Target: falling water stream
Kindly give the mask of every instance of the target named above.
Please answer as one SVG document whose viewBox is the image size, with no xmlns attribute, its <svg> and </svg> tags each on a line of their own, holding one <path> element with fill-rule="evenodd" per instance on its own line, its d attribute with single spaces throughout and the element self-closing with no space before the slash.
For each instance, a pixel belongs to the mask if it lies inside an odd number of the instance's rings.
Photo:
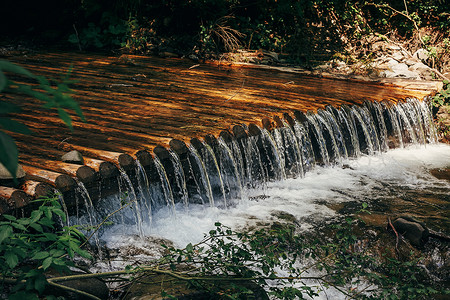
<svg viewBox="0 0 450 300">
<path fill-rule="evenodd" d="M 295 124 L 284 122 L 284 127 L 268 130 L 252 126 L 244 127 L 250 135 L 245 138 L 212 138 L 189 146 L 189 174 L 182 170 L 185 160 L 169 149 L 174 174 L 167 174 L 163 164 L 158 157 L 154 158 L 159 183 L 148 182 L 143 166 L 137 165 L 139 187 L 133 188 L 132 182 L 125 172 L 121 172 L 120 183 L 126 191 L 127 201 L 136 202 L 129 210 L 125 210 L 122 217 L 115 216 L 113 225 L 104 229 L 99 239 L 106 248 L 114 249 L 128 261 L 139 260 L 144 256 L 158 255 L 157 247 L 151 242 L 157 239 L 169 240 L 179 247 L 200 241 L 205 233 L 212 229 L 216 220 L 238 230 L 277 220 L 280 214 L 287 213 L 293 217 L 300 230 L 309 230 L 336 217 L 341 207 L 360 206 L 364 201 L 375 214 L 409 214 L 422 220 L 432 214 L 430 225 L 436 230 L 449 229 L 448 218 L 445 213 L 449 206 L 450 184 L 448 180 L 435 178 L 432 174 L 435 168 L 450 168 L 450 146 L 436 143 L 437 139 L 427 103 L 412 98 L 395 106 L 384 103 L 366 103 L 361 107 L 326 108 L 316 114 L 296 112 Z M 85 219 L 88 224 L 107 214 L 107 207 L 91 207 L 85 198 L 87 216 L 79 216 L 78 223 Z M 200 170 L 201 174 L 188 180 L 194 170 Z M 195 193 L 199 199 L 189 199 L 189 193 Z M 118 208 L 119 204 L 109 206 L 111 211 Z"/>
</svg>

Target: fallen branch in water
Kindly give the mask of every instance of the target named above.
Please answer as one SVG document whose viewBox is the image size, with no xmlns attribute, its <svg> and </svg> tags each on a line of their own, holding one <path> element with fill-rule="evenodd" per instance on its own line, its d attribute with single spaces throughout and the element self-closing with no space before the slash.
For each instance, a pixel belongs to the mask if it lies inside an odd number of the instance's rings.
<svg viewBox="0 0 450 300">
<path fill-rule="evenodd" d="M 232 99 L 243 89 L 245 81 L 245 77 L 244 79 L 241 86 L 239 90 L 235 92 L 232 96 L 225 101 L 226 102 Z"/>
</svg>

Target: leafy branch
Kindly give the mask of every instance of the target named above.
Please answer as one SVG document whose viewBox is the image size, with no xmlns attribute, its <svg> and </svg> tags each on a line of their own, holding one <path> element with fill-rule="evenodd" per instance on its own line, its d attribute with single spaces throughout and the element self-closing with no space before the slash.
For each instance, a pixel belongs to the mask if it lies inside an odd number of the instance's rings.
<svg viewBox="0 0 450 300">
<path fill-rule="evenodd" d="M 38 76 L 33 74 L 29 71 L 22 67 L 5 60 L 0 60 L 0 93 L 4 93 L 26 95 L 37 99 L 43 103 L 42 107 L 46 109 L 53 109 L 57 110 L 59 116 L 70 129 L 73 130 L 72 119 L 67 110 L 74 110 L 82 121 L 86 121 L 81 109 L 77 102 L 72 98 L 73 92 L 68 85 L 74 82 L 69 79 L 72 69 L 70 68 L 66 74 L 61 77 L 60 81 L 54 80 L 49 80 L 42 76 Z M 5 131 L 13 132 L 23 134 L 32 134 L 27 126 L 11 118 L 10 114 L 21 112 L 20 106 L 10 102 L 4 101 L 0 101 L 0 161 L 15 179 L 18 165 L 18 149 L 13 139 Z M 34 80 L 38 85 L 16 83 L 7 77 L 5 73 L 13 74 Z"/>
</svg>

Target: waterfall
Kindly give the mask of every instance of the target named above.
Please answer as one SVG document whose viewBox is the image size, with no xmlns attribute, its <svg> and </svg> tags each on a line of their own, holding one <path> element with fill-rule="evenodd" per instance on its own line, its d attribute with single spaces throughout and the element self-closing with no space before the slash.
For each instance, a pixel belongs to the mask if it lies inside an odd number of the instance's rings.
<svg viewBox="0 0 450 300">
<path fill-rule="evenodd" d="M 170 150 L 158 145 L 153 151 L 155 155 L 148 154 L 153 160 L 143 166 L 137 158 L 135 171 L 127 173 L 121 167 L 118 182 L 120 195 L 107 199 L 100 199 L 94 206 L 82 182 L 78 183 L 79 194 L 78 205 L 82 208 L 76 217 L 77 223 L 94 226 L 106 216 L 117 209 L 122 212 L 113 218 L 113 223 L 134 224 L 139 235 L 144 235 L 144 225 L 151 226 L 153 215 L 163 208 L 171 210 L 174 216 L 177 209 L 189 210 L 191 205 L 200 205 L 227 209 L 248 196 L 249 192 L 256 188 L 263 192 L 266 185 L 270 182 L 276 182 L 291 178 L 302 177 L 317 166 L 340 166 L 345 161 L 365 155 L 373 155 L 394 148 L 402 148 L 409 144 L 420 144 L 435 143 L 437 138 L 430 110 L 426 102 L 415 99 L 408 99 L 395 105 L 388 102 L 366 102 L 361 106 L 343 106 L 339 108 L 328 106 L 316 113 L 295 111 L 292 118 L 289 114 L 284 114 L 284 119 L 274 118 L 276 126 L 272 126 L 271 120 L 266 120 L 262 129 L 255 124 L 234 126 L 231 131 L 221 131 L 219 138 L 208 134 L 203 141 L 196 138 L 192 139 L 189 146 L 178 140 L 171 140 Z"/>
</svg>

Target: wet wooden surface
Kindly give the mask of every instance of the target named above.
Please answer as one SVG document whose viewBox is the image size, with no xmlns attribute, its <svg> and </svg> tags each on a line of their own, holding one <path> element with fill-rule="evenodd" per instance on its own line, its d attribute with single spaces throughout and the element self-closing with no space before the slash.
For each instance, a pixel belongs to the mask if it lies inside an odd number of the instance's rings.
<svg viewBox="0 0 450 300">
<path fill-rule="evenodd" d="M 78 101 L 87 119 L 85 124 L 73 113 L 73 133 L 68 129 L 53 111 L 43 110 L 38 100 L 16 95 L 0 95 L 4 99 L 10 100 L 21 105 L 24 111 L 14 117 L 24 123 L 35 133 L 31 136 L 12 134 L 19 147 L 21 164 L 72 175 L 74 171 L 66 166 L 57 166 L 61 156 L 65 151 L 76 149 L 88 157 L 107 161 L 114 160 L 120 152 L 132 155 L 137 151 L 144 149 L 150 151 L 158 144 L 166 146 L 173 137 L 187 142 L 194 137 L 202 139 L 206 134 L 218 135 L 220 131 L 237 124 L 254 122 L 260 125 L 263 117 L 281 116 L 285 112 L 315 110 L 330 105 L 337 107 L 343 104 L 359 104 L 366 100 L 376 101 L 387 100 L 395 101 L 411 96 L 422 98 L 430 92 L 410 90 L 367 82 L 337 80 L 304 76 L 299 74 L 243 67 L 220 65 L 216 63 L 196 63 L 189 60 L 134 56 L 128 55 L 117 56 L 71 53 L 47 53 L 11 57 L 7 59 L 25 67 L 35 74 L 57 79 L 73 65 L 72 79 L 77 81 L 70 86 L 75 92 L 74 98 Z M 27 82 L 21 77 L 11 77 L 19 82 Z"/>
</svg>

